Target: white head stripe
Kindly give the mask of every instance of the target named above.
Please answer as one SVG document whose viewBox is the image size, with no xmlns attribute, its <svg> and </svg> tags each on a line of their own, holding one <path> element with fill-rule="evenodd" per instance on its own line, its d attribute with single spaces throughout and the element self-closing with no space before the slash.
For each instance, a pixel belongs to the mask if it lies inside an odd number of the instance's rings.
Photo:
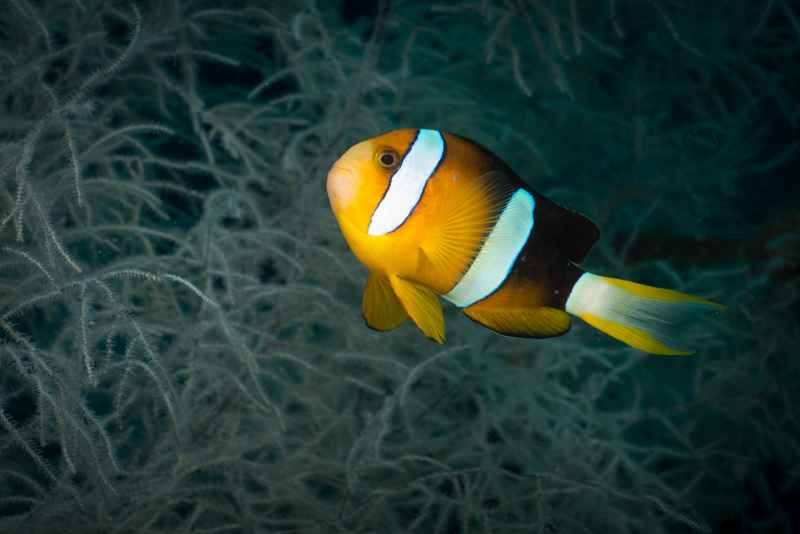
<svg viewBox="0 0 800 534">
<path fill-rule="evenodd" d="M 392 177 L 389 187 L 373 214 L 368 229 L 368 234 L 373 236 L 386 234 L 396 229 L 403 224 L 418 203 L 430 178 L 437 168 L 444 156 L 445 150 L 444 138 L 439 131 L 420 129 L 415 140 L 408 150 L 400 166 Z"/>
<path fill-rule="evenodd" d="M 535 201 L 532 195 L 523 189 L 518 189 L 511 197 L 466 273 L 450 292 L 442 296 L 459 307 L 467 307 L 488 296 L 500 287 L 509 275 L 534 226 Z"/>
</svg>

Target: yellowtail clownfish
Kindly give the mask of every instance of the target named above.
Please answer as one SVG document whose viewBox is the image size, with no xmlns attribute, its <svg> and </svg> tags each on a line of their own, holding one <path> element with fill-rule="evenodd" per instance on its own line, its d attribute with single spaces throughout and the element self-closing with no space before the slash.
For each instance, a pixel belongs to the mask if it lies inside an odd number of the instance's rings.
<svg viewBox="0 0 800 534">
<path fill-rule="evenodd" d="M 677 339 L 677 326 L 701 313 L 724 308 L 708 300 L 675 291 L 589 273 L 578 267 L 600 234 L 592 220 L 561 206 L 529 188 L 503 161 L 475 142 L 453 134 L 430 129 L 398 129 L 353 145 L 334 163 L 327 177 L 327 191 L 333 212 L 352 252 L 369 270 L 362 301 L 362 313 L 368 326 L 381 332 L 396 328 L 409 317 L 426 336 L 441 344 L 444 340 L 444 320 L 439 296 L 460 308 L 470 319 L 505 335 L 540 338 L 562 335 L 570 329 L 570 314 L 635 348 L 653 354 L 691 354 Z"/>
</svg>

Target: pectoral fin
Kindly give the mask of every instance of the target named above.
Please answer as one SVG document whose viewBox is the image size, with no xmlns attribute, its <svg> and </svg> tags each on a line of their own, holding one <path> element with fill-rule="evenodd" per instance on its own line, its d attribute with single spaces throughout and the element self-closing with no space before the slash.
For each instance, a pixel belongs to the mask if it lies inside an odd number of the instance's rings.
<svg viewBox="0 0 800 534">
<path fill-rule="evenodd" d="M 399 326 L 407 319 L 408 315 L 393 289 L 386 275 L 370 272 L 365 285 L 362 302 L 362 314 L 368 326 L 373 329 L 381 331 L 391 330 Z"/>
<path fill-rule="evenodd" d="M 521 337 L 537 337 L 537 338 L 558 336 L 570 329 L 571 320 L 567 313 L 558 308 L 544 307 L 528 308 L 467 308 L 462 311 L 473 320 L 499 333 Z"/>
<path fill-rule="evenodd" d="M 426 261 L 425 265 L 421 265 L 432 286 L 439 288 L 451 288 L 462 276 L 475 256 L 481 245 L 493 227 L 514 189 L 511 179 L 502 173 L 493 171 L 479 176 L 455 176 L 456 181 L 432 184 L 434 188 L 438 185 L 441 189 L 436 191 L 435 200 L 429 202 L 435 212 L 435 223 L 429 226 L 421 237 L 419 244 L 421 251 L 420 259 Z"/>
<path fill-rule="evenodd" d="M 441 304 L 436 294 L 427 287 L 402 279 L 396 276 L 390 276 L 389 280 L 393 290 L 406 312 L 425 335 L 438 343 L 444 343 L 444 322 Z"/>
</svg>

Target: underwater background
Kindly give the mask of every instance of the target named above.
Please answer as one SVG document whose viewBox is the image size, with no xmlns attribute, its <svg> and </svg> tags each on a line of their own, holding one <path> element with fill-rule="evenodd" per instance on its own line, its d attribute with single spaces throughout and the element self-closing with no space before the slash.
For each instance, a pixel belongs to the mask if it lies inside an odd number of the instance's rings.
<svg viewBox="0 0 800 534">
<path fill-rule="evenodd" d="M 213 1 L 6 0 L 0 7 L 0 533 L 585 533 L 800 532 L 800 155 L 800 9 L 790 0 L 713 0 Z M 447 344 L 431 344 L 410 323 L 388 334 L 367 329 L 359 311 L 365 271 L 348 250 L 327 204 L 324 180 L 331 163 L 351 144 L 399 126 L 443 129 L 474 139 L 508 162 L 532 188 L 594 219 L 603 235 L 583 265 L 587 270 L 702 295 L 727 305 L 727 311 L 684 333 L 695 356 L 648 356 L 577 321 L 563 337 L 536 340 L 500 337 L 446 306 Z"/>
</svg>

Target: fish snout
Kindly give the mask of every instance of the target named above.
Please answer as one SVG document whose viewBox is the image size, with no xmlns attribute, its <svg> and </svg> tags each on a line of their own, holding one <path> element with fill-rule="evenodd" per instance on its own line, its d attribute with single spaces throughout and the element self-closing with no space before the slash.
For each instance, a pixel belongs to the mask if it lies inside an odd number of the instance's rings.
<svg viewBox="0 0 800 534">
<path fill-rule="evenodd" d="M 351 169 L 340 164 L 335 164 L 328 173 L 327 180 L 327 191 L 330 203 L 334 211 L 340 211 L 345 209 L 351 202 L 355 196 L 357 185 L 355 178 L 355 174 Z"/>
</svg>

